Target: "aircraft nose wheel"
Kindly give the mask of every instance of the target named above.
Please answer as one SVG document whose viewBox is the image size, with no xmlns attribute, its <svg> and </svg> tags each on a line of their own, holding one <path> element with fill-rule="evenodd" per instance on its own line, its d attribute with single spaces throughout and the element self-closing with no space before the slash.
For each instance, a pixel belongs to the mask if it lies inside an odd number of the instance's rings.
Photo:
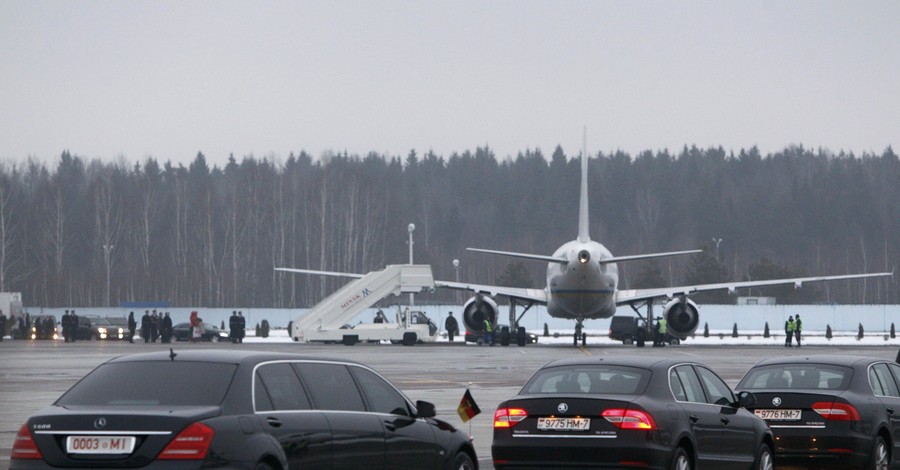
<svg viewBox="0 0 900 470">
<path fill-rule="evenodd" d="M 582 328 L 582 322 L 578 321 L 575 327 L 575 331 L 573 337 L 573 344 L 576 348 L 580 339 L 583 346 L 586 346 L 586 333 L 583 333 Z"/>
</svg>

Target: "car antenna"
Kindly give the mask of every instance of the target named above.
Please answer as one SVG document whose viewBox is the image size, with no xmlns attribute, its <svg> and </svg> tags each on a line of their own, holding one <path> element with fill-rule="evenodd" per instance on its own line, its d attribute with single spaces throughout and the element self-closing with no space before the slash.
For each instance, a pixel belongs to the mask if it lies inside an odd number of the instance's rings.
<svg viewBox="0 0 900 470">
<path fill-rule="evenodd" d="M 170 356 L 169 354 L 170 360 L 174 362 L 174 360 L 177 355 L 173 350 L 174 349 L 170 348 Z"/>
</svg>

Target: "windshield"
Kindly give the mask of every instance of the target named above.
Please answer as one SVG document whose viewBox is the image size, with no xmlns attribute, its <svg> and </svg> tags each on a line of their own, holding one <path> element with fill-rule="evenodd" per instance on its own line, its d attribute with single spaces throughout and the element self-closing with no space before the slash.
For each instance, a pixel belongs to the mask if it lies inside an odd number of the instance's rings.
<svg viewBox="0 0 900 470">
<path fill-rule="evenodd" d="M 737 386 L 740 390 L 782 389 L 845 390 L 849 387 L 852 371 L 849 367 L 819 364 L 782 364 L 755 368 L 750 370 Z"/>
<path fill-rule="evenodd" d="M 580 366 L 554 367 L 538 371 L 529 381 L 522 390 L 522 394 L 554 394 L 558 393 L 595 394 L 642 394 L 650 375 L 650 371 L 631 367 L 603 365 L 605 366 Z"/>
<path fill-rule="evenodd" d="M 127 362 L 103 364 L 90 373 L 62 396 L 55 404 L 61 406 L 215 406 L 220 404 L 223 399 L 237 367 L 233 364 L 194 362 L 164 361 L 166 362 Z"/>
</svg>

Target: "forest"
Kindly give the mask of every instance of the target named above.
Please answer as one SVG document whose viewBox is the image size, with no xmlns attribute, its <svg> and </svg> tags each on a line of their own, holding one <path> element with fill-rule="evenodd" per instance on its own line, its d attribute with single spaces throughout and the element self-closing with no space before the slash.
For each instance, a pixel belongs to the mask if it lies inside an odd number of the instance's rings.
<svg viewBox="0 0 900 470">
<path fill-rule="evenodd" d="M 0 163 L 0 291 L 21 291 L 26 306 L 113 306 L 132 301 L 168 302 L 171 306 L 309 308 L 341 284 L 339 279 L 275 272 L 274 266 L 364 273 L 409 261 L 407 224 L 414 223 L 414 262 L 432 265 L 436 279 L 544 287 L 546 264 L 466 251 L 467 246 L 547 255 L 576 236 L 580 174 L 579 154 L 556 148 L 550 156 L 532 149 L 499 159 L 488 146 L 447 156 L 411 151 L 405 156 L 328 153 L 314 157 L 302 151 L 284 158 L 231 157 L 223 167 L 211 166 L 200 152 L 187 167 L 150 158 L 134 162 L 90 159 L 65 151 L 50 165 L 34 159 Z M 704 253 L 650 262 L 619 263 L 620 288 L 779 277 L 890 271 L 900 264 L 900 161 L 890 146 L 880 154 L 853 155 L 795 146 L 763 156 L 755 147 L 734 152 L 716 148 L 604 153 L 591 154 L 589 165 L 591 237 L 619 255 L 704 248 Z M 884 278 L 753 290 L 738 295 L 774 295 L 780 303 L 900 304 L 900 276 Z M 460 302 L 462 294 L 442 290 L 417 297 L 417 303 Z M 724 292 L 697 297 L 703 302 L 734 303 L 734 296 Z"/>
</svg>

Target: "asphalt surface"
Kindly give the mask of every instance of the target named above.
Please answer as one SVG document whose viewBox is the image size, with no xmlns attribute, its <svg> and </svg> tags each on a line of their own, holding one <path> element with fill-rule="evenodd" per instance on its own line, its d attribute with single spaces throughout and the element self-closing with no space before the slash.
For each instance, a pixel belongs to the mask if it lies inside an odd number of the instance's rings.
<svg viewBox="0 0 900 470">
<path fill-rule="evenodd" d="M 66 390 L 94 367 L 115 356 L 156 350 L 197 348 L 216 349 L 240 348 L 270 351 L 288 351 L 353 360 L 369 364 L 394 383 L 413 400 L 427 400 L 437 405 L 438 417 L 470 433 L 473 437 L 481 468 L 492 469 L 490 457 L 493 412 L 499 402 L 514 395 L 535 370 L 549 361 L 565 357 L 630 355 L 673 356 L 708 364 L 733 387 L 747 369 L 760 360 L 779 355 L 849 354 L 895 359 L 898 349 L 894 345 L 862 347 L 855 345 L 808 346 L 801 349 L 765 346 L 699 346 L 683 345 L 658 349 L 603 345 L 580 348 L 558 344 L 530 345 L 526 347 L 494 347 L 441 343 L 409 347 L 388 345 L 360 344 L 351 347 L 340 345 L 314 345 L 291 343 L 200 344 L 176 343 L 172 345 L 110 342 L 90 342 L 66 343 L 55 341 L 14 341 L 7 339 L 0 343 L 0 468 L 8 467 L 12 443 L 19 428 L 33 412 L 51 404 Z M 482 413 L 464 425 L 455 411 L 467 385 Z"/>
</svg>

